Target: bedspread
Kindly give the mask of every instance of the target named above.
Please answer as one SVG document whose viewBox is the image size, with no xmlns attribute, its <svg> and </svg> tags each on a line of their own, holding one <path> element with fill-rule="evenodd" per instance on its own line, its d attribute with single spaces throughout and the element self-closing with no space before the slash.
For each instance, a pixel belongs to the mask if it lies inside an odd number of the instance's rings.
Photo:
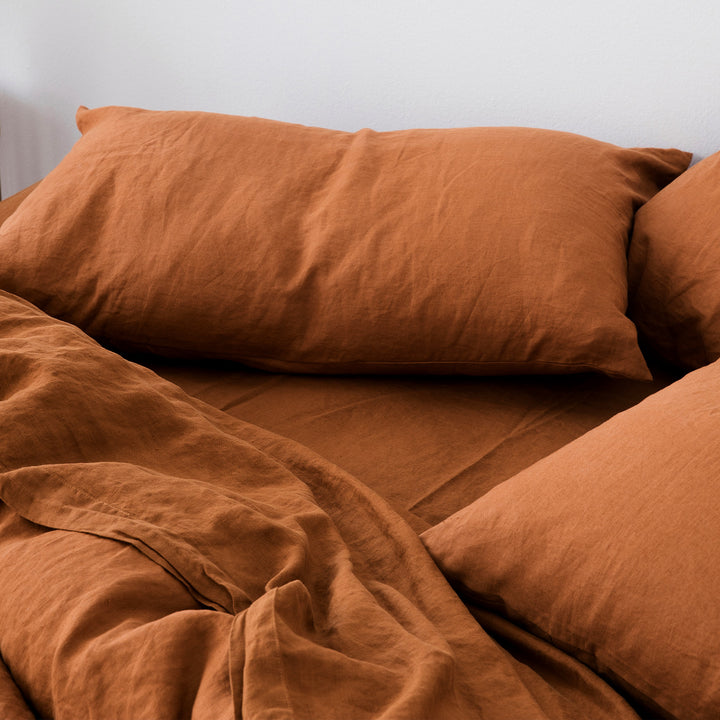
<svg viewBox="0 0 720 720">
<path fill-rule="evenodd" d="M 11 708 L 23 697 L 36 716 L 60 718 L 98 717 L 158 720 L 167 717 L 226 718 L 508 718 L 635 717 L 625 703 L 590 672 L 574 671 L 574 691 L 563 694 L 513 659 L 485 634 L 436 568 L 414 532 L 378 496 L 343 471 L 298 444 L 231 417 L 189 398 L 176 386 L 100 347 L 75 327 L 50 318 L 25 301 L 0 292 L 0 588 L 0 652 L 9 672 L 0 676 L 0 708 Z"/>
</svg>

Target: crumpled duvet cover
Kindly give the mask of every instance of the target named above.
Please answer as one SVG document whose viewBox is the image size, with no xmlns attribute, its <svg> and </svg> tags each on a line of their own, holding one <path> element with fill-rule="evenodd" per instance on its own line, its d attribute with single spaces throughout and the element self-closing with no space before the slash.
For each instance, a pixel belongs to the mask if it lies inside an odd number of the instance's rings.
<svg viewBox="0 0 720 720">
<path fill-rule="evenodd" d="M 575 660 L 559 657 L 542 674 L 513 658 L 487 635 L 438 570 L 415 533 L 381 498 L 345 472 L 296 443 L 212 409 L 150 371 L 102 348 L 76 327 L 53 319 L 12 294 L 0 294 L 0 718 L 121 718 L 129 720 L 264 718 L 352 719 L 357 718 L 487 718 L 527 720 L 534 718 L 632 718 L 637 716 L 605 683 Z"/>
</svg>

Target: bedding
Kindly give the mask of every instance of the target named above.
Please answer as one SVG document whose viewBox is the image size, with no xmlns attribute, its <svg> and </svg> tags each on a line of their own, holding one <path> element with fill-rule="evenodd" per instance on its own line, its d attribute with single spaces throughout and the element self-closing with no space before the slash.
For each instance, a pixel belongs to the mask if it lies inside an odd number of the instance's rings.
<svg viewBox="0 0 720 720">
<path fill-rule="evenodd" d="M 638 211 L 629 254 L 629 274 L 632 318 L 647 340 L 669 360 L 685 368 L 698 368 L 720 358 L 720 302 L 717 291 L 720 277 L 720 204 L 720 154 L 715 154 L 699 162 Z"/>
<path fill-rule="evenodd" d="M 445 574 L 482 605 L 496 610 L 566 650 L 656 708 L 660 717 L 709 718 L 720 716 L 720 660 L 715 642 L 720 628 L 720 572 L 716 550 L 720 543 L 720 515 L 717 504 L 720 452 L 718 440 L 718 398 L 720 394 L 720 362 L 692 373 L 520 473 L 422 535 L 423 540 Z"/>
<path fill-rule="evenodd" d="M 639 380 L 649 377 L 632 322 L 627 318 L 626 248 L 635 210 L 686 168 L 691 155 L 675 149 L 626 149 L 573 134 L 525 128 L 473 128 L 349 133 L 259 119 L 195 112 L 158 112 L 129 108 L 79 109 L 76 120 L 83 136 L 0 231 L 0 285 L 117 347 L 183 356 L 219 357 L 273 370 L 321 373 L 517 374 L 598 371 Z"/>
<path fill-rule="evenodd" d="M 715 695 L 713 521 L 715 367 L 687 377 L 636 341 L 635 325 L 626 316 L 626 240 L 638 208 L 682 170 L 690 156 L 675 150 L 625 150 L 576 136 L 518 129 L 339 133 L 255 119 L 110 108 L 78 113 L 83 136 L 65 162 L 39 184 L 0 205 L 0 717 L 81 718 L 340 718 L 612 720 L 715 717 Z M 427 198 L 440 192 L 448 228 L 455 232 L 479 205 L 490 229 L 477 242 L 501 238 L 513 262 L 486 266 L 487 255 L 473 255 L 472 272 L 495 267 L 481 284 L 508 278 L 538 250 L 551 270 L 536 288 L 510 284 L 504 294 L 509 308 L 517 298 L 525 319 L 463 326 L 479 343 L 447 342 L 448 365 L 424 358 L 425 343 L 406 342 L 419 327 L 432 335 L 477 287 L 441 263 L 431 274 L 428 301 L 394 317 L 352 290 L 343 253 L 373 238 L 400 244 L 415 279 L 426 257 L 410 252 L 433 234 L 395 235 L 388 223 L 420 200 L 405 188 L 402 152 L 388 170 L 386 151 L 426 142 L 429 155 L 409 155 L 414 170 L 464 167 L 453 183 L 426 181 Z M 373 315 L 391 335 L 397 364 L 354 354 L 351 364 L 329 362 L 332 339 L 302 350 L 323 351 L 308 364 L 244 355 L 246 327 L 270 332 L 249 304 L 226 308 L 227 278 L 202 273 L 237 270 L 277 236 L 291 260 L 295 251 L 273 223 L 310 201 L 283 161 L 291 159 L 300 174 L 319 171 L 329 147 L 340 148 L 312 231 L 338 244 L 301 245 L 339 263 L 336 274 L 309 273 L 319 316 L 343 341 L 342 311 L 347 304 L 355 323 Z M 268 190 L 242 211 L 255 239 L 236 250 L 220 219 L 243 204 L 214 176 L 219 130 L 230 132 Z M 270 333 L 287 350 L 309 327 L 293 327 L 294 299 L 267 264 L 241 279 L 258 287 L 269 310 L 288 312 Z M 349 245 L 333 223 L 355 204 L 378 230 Z M 554 347 L 575 358 L 559 372 L 537 359 Z M 556 300 L 532 317 L 530 296 L 541 286 Z M 482 586 L 508 567 L 508 598 Z M 477 353 L 500 348 L 504 365 L 478 367 Z M 389 283 L 376 262 L 361 265 L 363 281 Z M 356 348 L 377 352 L 376 327 L 365 327 Z M 534 615 L 549 604 L 562 622 L 549 628 Z M 289 139 L 316 152 L 306 168 Z M 194 207 L 207 228 L 191 223 L 182 210 Z M 475 298 L 476 311 L 493 317 L 493 305 Z M 587 349 L 583 329 L 603 326 Z M 451 255 L 471 240 L 452 234 Z M 223 262 L 209 268 L 206 242 Z M 370 158 L 385 170 L 374 186 Z M 224 176 L 236 182 L 242 162 Z M 151 259 L 169 258 L 168 273 Z"/>
<path fill-rule="evenodd" d="M 635 714 L 621 698 L 587 672 L 565 664 L 563 675 L 572 677 L 570 692 L 562 693 L 492 642 L 446 583 L 414 533 L 379 497 L 340 469 L 293 442 L 210 408 L 144 368 L 101 348 L 75 327 L 50 318 L 26 302 L 0 291 L 0 423 L 13 431 L 0 434 L 0 652 L 21 695 L 36 715 L 50 718 L 113 717 L 137 720 L 164 717 L 249 718 L 633 718 Z"/>
<path fill-rule="evenodd" d="M 418 533 L 429 528 L 528 466 L 621 411 L 631 407 L 677 378 L 677 371 L 654 358 L 650 361 L 654 379 L 650 382 L 611 379 L 594 373 L 561 377 L 462 378 L 375 377 L 359 376 L 324 377 L 263 372 L 227 364 L 174 361 L 145 356 L 137 359 L 190 394 L 227 413 L 296 440 L 346 470 L 384 497 Z"/>
</svg>

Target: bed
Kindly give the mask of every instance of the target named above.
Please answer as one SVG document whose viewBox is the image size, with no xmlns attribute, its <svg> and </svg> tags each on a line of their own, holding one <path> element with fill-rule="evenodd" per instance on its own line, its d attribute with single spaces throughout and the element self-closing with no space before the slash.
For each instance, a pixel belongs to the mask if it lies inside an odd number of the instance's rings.
<svg viewBox="0 0 720 720">
<path fill-rule="evenodd" d="M 720 471 L 720 329 L 717 161 L 714 155 L 687 169 L 692 156 L 677 149 L 622 148 L 573 134 L 520 127 L 347 133 L 256 118 L 109 107 L 77 111 L 81 138 L 61 164 L 39 183 L 0 203 L 0 716 L 10 718 L 114 718 L 543 719 L 717 718 L 720 714 L 720 594 L 718 480 Z"/>
</svg>

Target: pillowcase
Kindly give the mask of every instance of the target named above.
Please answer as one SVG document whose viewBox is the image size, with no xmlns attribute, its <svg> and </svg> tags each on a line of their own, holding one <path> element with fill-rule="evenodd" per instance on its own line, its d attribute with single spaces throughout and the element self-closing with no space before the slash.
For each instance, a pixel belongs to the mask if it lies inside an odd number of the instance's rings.
<svg viewBox="0 0 720 720">
<path fill-rule="evenodd" d="M 637 344 L 635 327 L 624 315 L 627 303 L 626 248 L 634 210 L 686 167 L 690 156 L 677 150 L 628 150 L 568 133 L 518 128 L 479 128 L 349 133 L 259 119 L 193 112 L 157 112 L 110 107 L 77 112 L 82 138 L 0 231 L 0 285 L 115 346 L 168 354 L 227 358 L 268 369 L 313 372 L 524 373 L 599 370 L 614 375 L 646 379 L 648 371 Z"/>
<path fill-rule="evenodd" d="M 693 373 L 610 420 L 522 472 L 423 534 L 423 541 L 443 572 L 464 592 L 562 648 L 618 684 L 664 718 L 720 718 L 720 655 L 716 649 L 720 628 L 720 564 L 717 559 L 720 542 L 720 362 Z"/>
<path fill-rule="evenodd" d="M 681 366 L 697 368 L 720 358 L 720 197 L 720 152 L 701 161 L 660 193 L 638 212 L 629 255 L 632 318 L 651 344 L 669 360 Z"/>
</svg>

